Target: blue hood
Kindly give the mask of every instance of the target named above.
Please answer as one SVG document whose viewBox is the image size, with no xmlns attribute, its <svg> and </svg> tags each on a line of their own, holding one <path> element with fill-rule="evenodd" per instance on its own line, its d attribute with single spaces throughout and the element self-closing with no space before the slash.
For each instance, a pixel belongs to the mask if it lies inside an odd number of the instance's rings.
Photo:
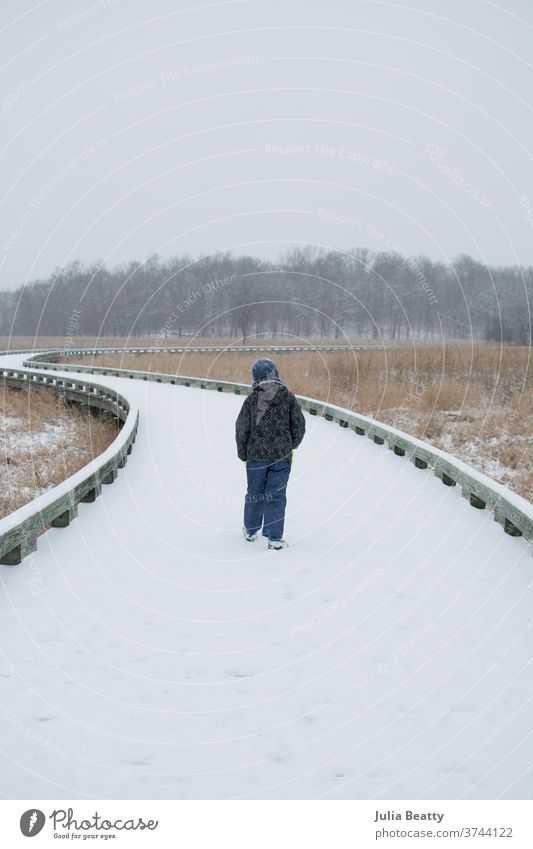
<svg viewBox="0 0 533 849">
<path fill-rule="evenodd" d="M 256 383 L 260 381 L 267 380 L 279 379 L 279 372 L 275 363 L 271 360 L 267 358 L 260 358 L 253 363 L 252 372 L 253 382 Z"/>
</svg>

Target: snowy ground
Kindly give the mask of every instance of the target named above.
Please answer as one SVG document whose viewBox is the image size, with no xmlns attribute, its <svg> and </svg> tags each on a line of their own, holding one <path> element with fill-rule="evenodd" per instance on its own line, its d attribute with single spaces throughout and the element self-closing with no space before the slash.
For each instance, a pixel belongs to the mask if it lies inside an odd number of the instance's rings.
<svg viewBox="0 0 533 849">
<path fill-rule="evenodd" d="M 58 473 L 50 463 L 50 456 L 57 445 L 62 446 L 60 458 L 63 468 L 79 453 L 80 426 L 78 422 L 65 420 L 55 423 L 42 423 L 40 430 L 28 429 L 27 421 L 15 416 L 0 416 L 0 458 L 10 460 L 2 465 L 3 485 L 10 498 L 0 514 L 1 515 L 36 497 L 54 485 L 49 479 Z"/>
<path fill-rule="evenodd" d="M 240 533 L 245 470 L 234 454 L 233 428 L 242 397 L 206 391 L 98 377 L 140 403 L 140 431 L 127 466 L 94 504 L 80 504 L 78 522 L 40 537 L 38 552 L 18 567 L 1 567 L 1 793 L 13 798 L 531 798 L 533 794 L 532 676 L 533 640 L 533 562 L 527 542 L 505 535 L 489 513 L 471 508 L 458 492 L 384 448 L 322 419 L 307 417 L 308 433 L 297 453 L 290 482 L 286 532 L 290 549 L 268 553 L 263 542 L 246 543 Z"/>
<path fill-rule="evenodd" d="M 510 401 L 506 407 L 500 407 L 495 417 L 491 416 L 491 393 L 487 392 L 486 404 L 477 408 L 470 406 L 464 409 L 434 410 L 429 425 L 427 409 L 418 411 L 406 406 L 377 411 L 376 418 L 428 442 L 432 445 L 452 454 L 470 465 L 475 469 L 510 488 L 526 500 L 532 491 L 531 447 L 533 443 L 527 414 L 523 412 L 520 424 L 524 433 L 516 433 L 516 406 Z M 511 464 L 505 462 L 502 458 L 511 459 Z M 510 453 L 509 447 L 515 449 Z"/>
</svg>

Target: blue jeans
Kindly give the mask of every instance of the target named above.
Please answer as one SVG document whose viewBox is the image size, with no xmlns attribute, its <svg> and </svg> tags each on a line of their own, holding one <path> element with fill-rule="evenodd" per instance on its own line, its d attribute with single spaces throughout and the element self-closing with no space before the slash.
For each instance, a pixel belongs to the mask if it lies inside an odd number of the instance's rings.
<svg viewBox="0 0 533 849">
<path fill-rule="evenodd" d="M 258 460 L 248 460 L 246 465 L 248 490 L 245 497 L 244 516 L 244 526 L 249 533 L 256 533 L 263 527 L 262 534 L 272 540 L 282 539 L 283 535 L 286 500 L 286 489 L 291 467 L 291 460 L 266 461 Z"/>
</svg>

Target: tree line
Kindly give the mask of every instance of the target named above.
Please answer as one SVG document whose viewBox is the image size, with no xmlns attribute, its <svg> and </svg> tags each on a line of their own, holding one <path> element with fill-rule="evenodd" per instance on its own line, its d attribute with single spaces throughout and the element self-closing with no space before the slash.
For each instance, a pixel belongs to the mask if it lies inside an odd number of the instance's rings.
<svg viewBox="0 0 533 849">
<path fill-rule="evenodd" d="M 260 337 L 383 338 L 388 340 L 417 339 L 465 339 L 473 336 L 499 343 L 530 345 L 531 323 L 529 308 L 533 294 L 533 267 L 488 267 L 463 254 L 449 264 L 392 252 L 372 253 L 366 249 L 327 252 L 310 246 L 288 251 L 276 261 L 224 253 L 196 258 L 181 255 L 166 259 L 154 256 L 144 263 L 132 262 L 109 268 L 102 262 L 85 265 L 78 261 L 57 269 L 46 279 L 36 280 L 13 291 L 0 291 L 0 335 L 68 337 L 75 341 L 76 336 L 150 336 L 160 340 L 191 336 L 245 338 Z"/>
</svg>

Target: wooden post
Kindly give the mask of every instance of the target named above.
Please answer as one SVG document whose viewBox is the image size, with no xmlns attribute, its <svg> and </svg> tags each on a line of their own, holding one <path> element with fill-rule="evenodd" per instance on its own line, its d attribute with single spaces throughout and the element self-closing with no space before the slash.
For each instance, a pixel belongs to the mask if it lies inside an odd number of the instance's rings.
<svg viewBox="0 0 533 849">
<path fill-rule="evenodd" d="M 37 538 L 32 538 L 34 537 L 25 540 L 3 555 L 0 559 L 0 564 L 5 565 L 17 565 L 30 553 L 36 550 L 37 546 Z"/>
<path fill-rule="evenodd" d="M 108 485 L 113 483 L 117 477 L 118 473 L 116 468 L 112 468 L 102 480 L 102 483 Z"/>
<path fill-rule="evenodd" d="M 522 536 L 522 531 L 512 523 L 509 519 L 505 518 L 504 523 L 504 531 L 509 535 L 516 537 Z"/>
<path fill-rule="evenodd" d="M 80 498 L 80 502 L 87 503 L 93 503 L 96 499 L 97 496 L 101 494 L 101 485 L 99 484 L 88 490 L 86 494 Z"/>
<path fill-rule="evenodd" d="M 72 505 L 66 510 L 57 517 L 51 521 L 52 527 L 61 528 L 67 527 L 70 523 L 77 515 L 77 505 Z"/>
</svg>

